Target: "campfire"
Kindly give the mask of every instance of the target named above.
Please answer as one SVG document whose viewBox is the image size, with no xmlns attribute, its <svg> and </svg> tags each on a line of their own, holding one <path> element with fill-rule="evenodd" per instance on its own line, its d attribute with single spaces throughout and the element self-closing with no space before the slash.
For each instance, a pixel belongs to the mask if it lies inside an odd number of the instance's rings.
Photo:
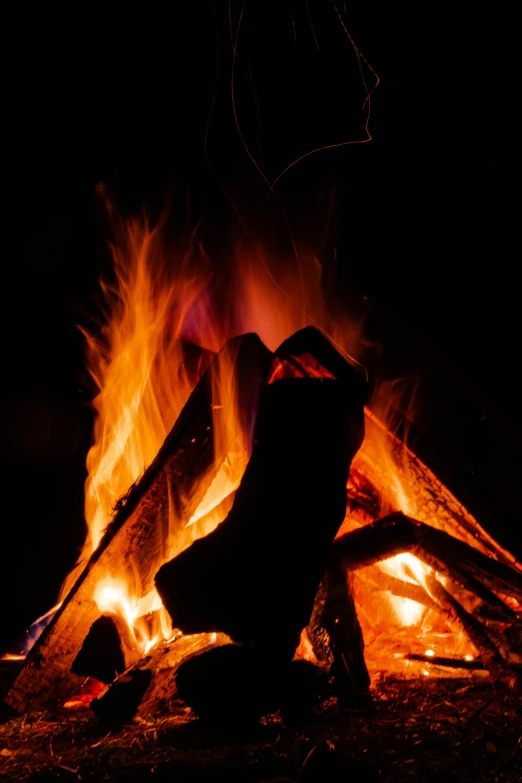
<svg viewBox="0 0 522 783">
<path fill-rule="evenodd" d="M 317 673 L 328 692 L 340 700 L 368 691 L 372 682 L 388 674 L 403 677 L 514 677 L 522 664 L 522 567 L 485 530 L 390 427 L 390 421 L 374 401 L 365 369 L 357 360 L 360 332 L 345 316 L 332 315 L 318 294 L 320 270 L 314 259 L 301 256 L 294 275 L 283 281 L 274 279 L 261 248 L 237 258 L 228 290 L 226 312 L 215 304 L 211 265 L 194 237 L 189 247 L 171 254 L 160 224 L 152 229 L 144 219 L 123 220 L 114 214 L 113 256 L 116 282 L 103 284 L 108 319 L 100 332 L 85 331 L 89 369 L 98 387 L 94 444 L 89 453 L 85 503 L 88 537 L 76 567 L 64 582 L 58 605 L 36 623 L 12 655 L 21 667 L 4 700 L 19 714 L 51 705 L 67 709 L 89 706 L 100 716 L 160 713 L 178 693 L 200 714 L 216 703 L 228 688 L 267 709 L 279 705 L 271 690 L 274 681 L 304 683 L 302 671 Z"/>
</svg>

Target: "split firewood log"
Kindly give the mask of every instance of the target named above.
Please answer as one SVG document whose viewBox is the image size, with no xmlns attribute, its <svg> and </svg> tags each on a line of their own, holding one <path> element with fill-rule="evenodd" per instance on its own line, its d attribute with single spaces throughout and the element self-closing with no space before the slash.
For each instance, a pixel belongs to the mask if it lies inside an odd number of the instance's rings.
<svg viewBox="0 0 522 783">
<path fill-rule="evenodd" d="M 125 669 L 125 662 L 119 630 L 112 617 L 104 615 L 93 623 L 71 668 L 72 673 L 85 677 L 92 677 L 105 684 L 111 683 L 117 675 L 122 673 Z"/>
<path fill-rule="evenodd" d="M 219 634 L 203 634 L 195 636 L 181 636 L 172 642 L 157 646 L 135 664 L 113 680 L 110 684 L 90 705 L 94 713 L 102 722 L 119 724 L 127 722 L 137 715 L 144 717 L 157 716 L 168 712 L 177 695 L 176 676 L 179 666 L 191 658 L 207 649 L 213 649 L 230 642 L 227 637 Z"/>
<path fill-rule="evenodd" d="M 156 586 L 175 626 L 187 633 L 222 631 L 235 641 L 250 645 L 264 654 L 266 660 L 291 660 L 299 641 L 300 632 L 308 623 L 332 541 L 344 518 L 346 505 L 346 487 L 351 461 L 364 437 L 364 405 L 366 384 L 356 371 L 338 357 L 345 380 L 283 377 L 267 386 L 261 399 L 252 454 L 228 516 L 214 532 L 201 539 L 160 569 L 156 577 Z"/>
<path fill-rule="evenodd" d="M 351 570 L 369 565 L 403 552 L 412 552 L 429 565 L 459 582 L 466 588 L 473 579 L 494 593 L 511 596 L 522 604 L 522 574 L 510 566 L 484 554 L 478 550 L 446 533 L 411 518 L 399 512 L 383 518 L 340 537 L 335 541 L 334 548 L 345 564 Z M 509 613 L 507 606 L 504 610 Z"/>
<path fill-rule="evenodd" d="M 520 602 L 522 598 L 522 576 L 517 570 L 484 554 L 456 538 L 400 513 L 395 513 L 342 536 L 335 541 L 333 549 L 348 570 L 356 570 L 404 552 L 412 552 L 434 570 L 445 577 L 446 587 L 433 575 L 426 576 L 431 598 L 459 624 L 480 652 L 483 662 L 498 676 L 506 666 L 519 670 L 521 660 L 519 648 L 520 632 L 520 618 L 506 605 L 501 596 L 511 596 Z M 470 614 L 448 588 L 457 584 L 480 599 L 479 610 Z M 499 633 L 496 627 L 485 618 L 485 607 L 489 608 L 491 615 L 504 621 L 505 626 L 513 626 L 513 633 Z"/>
<path fill-rule="evenodd" d="M 367 691 L 370 685 L 370 678 L 364 656 L 364 642 L 352 593 L 349 574 L 342 562 L 333 560 L 330 564 L 322 580 L 316 596 L 313 612 L 306 633 L 319 663 L 329 667 L 329 676 L 333 678 L 334 692 L 341 704 L 351 701 L 352 694 Z"/>
</svg>

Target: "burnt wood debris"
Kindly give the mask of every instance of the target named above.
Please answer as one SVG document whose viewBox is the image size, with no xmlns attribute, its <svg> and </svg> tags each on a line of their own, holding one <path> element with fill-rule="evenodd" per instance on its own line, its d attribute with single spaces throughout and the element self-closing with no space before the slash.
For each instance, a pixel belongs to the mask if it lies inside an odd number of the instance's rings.
<svg viewBox="0 0 522 783">
<path fill-rule="evenodd" d="M 412 552 L 445 579 L 443 584 L 432 574 L 427 579 L 428 592 L 382 573 L 382 587 L 438 608 L 460 626 L 480 652 L 481 662 L 475 662 L 500 677 L 520 670 L 521 622 L 503 595 L 522 600 L 522 576 L 514 568 L 441 531 L 397 512 L 336 538 L 345 516 L 350 465 L 364 438 L 367 383 L 320 332 L 308 326 L 288 339 L 272 354 L 254 334 L 230 340 L 218 354 L 204 353 L 203 372 L 154 462 L 120 502 L 96 552 L 78 570 L 76 581 L 9 689 L 4 703 L 19 713 L 66 701 L 88 676 L 109 686 L 91 704 L 100 720 L 122 722 L 137 714 L 151 714 L 166 709 L 177 693 L 201 716 L 224 718 L 239 715 L 256 718 L 273 709 L 307 711 L 321 694 L 336 695 L 340 705 L 368 692 L 370 681 L 364 657 L 364 644 L 351 589 L 351 572 L 402 552 Z M 252 451 L 238 490 L 227 500 L 225 518 L 213 532 L 197 540 L 185 537 L 185 528 L 227 455 L 214 451 L 215 416 L 226 415 L 215 396 L 222 362 L 232 365 L 240 420 L 246 429 L 255 421 Z M 94 599 L 95 587 L 104 575 L 127 570 L 130 558 L 138 572 L 143 596 L 156 586 L 178 632 L 176 638 L 141 657 L 120 620 L 103 616 Z M 293 660 L 304 627 L 318 665 Z M 178 538 L 177 554 L 165 566 L 166 539 L 175 527 Z M 440 659 L 440 666 L 472 668 L 459 660 Z M 464 593 L 474 596 L 473 610 L 466 609 L 459 596 Z"/>
</svg>

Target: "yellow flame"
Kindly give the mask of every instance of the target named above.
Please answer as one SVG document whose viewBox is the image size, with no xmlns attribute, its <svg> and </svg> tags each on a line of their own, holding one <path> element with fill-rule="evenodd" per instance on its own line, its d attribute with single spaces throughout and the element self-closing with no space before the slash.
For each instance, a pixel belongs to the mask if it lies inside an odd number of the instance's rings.
<svg viewBox="0 0 522 783">
<path fill-rule="evenodd" d="M 414 626 L 418 625 L 425 611 L 425 607 L 421 604 L 408 598 L 394 595 L 387 592 L 385 594 L 388 599 L 392 609 L 397 619 L 402 626 Z"/>
<path fill-rule="evenodd" d="M 411 553 L 402 553 L 378 563 L 379 569 L 396 578 L 411 584 L 417 584 L 425 589 L 428 595 L 431 595 L 425 578 L 433 570 Z M 390 604 L 400 624 L 406 626 L 418 625 L 425 611 L 425 606 L 417 602 L 407 598 L 397 596 L 387 593 Z"/>
<path fill-rule="evenodd" d="M 139 649 L 141 654 L 145 654 L 161 640 L 167 639 L 173 634 L 170 622 L 159 597 L 155 589 L 139 600 L 136 594 L 129 593 L 129 585 L 123 574 L 120 578 L 105 577 L 97 584 L 93 598 L 101 613 L 111 613 L 119 616 L 125 620 L 128 629 L 132 640 Z M 159 630 L 151 631 L 144 618 L 153 611 L 158 611 L 161 617 Z"/>
<path fill-rule="evenodd" d="M 112 220 L 114 281 L 102 283 L 107 315 L 101 333 L 85 331 L 88 368 L 99 390 L 93 402 L 96 412 L 94 443 L 87 457 L 88 477 L 85 489 L 85 515 L 89 531 L 82 554 L 83 563 L 97 548 L 118 501 L 151 464 L 199 377 L 186 363 L 185 338 L 206 349 L 217 351 L 228 338 L 250 331 L 256 331 L 271 350 L 296 330 L 310 323 L 328 325 L 324 303 L 318 293 L 322 268 L 309 253 L 275 279 L 260 250 L 239 253 L 236 262 L 237 274 L 228 292 L 234 309 L 220 319 L 215 319 L 208 287 L 213 275 L 212 265 L 193 236 L 181 250 L 171 250 L 165 240 L 165 217 L 153 228 L 144 217 L 121 218 L 107 200 Z M 250 433 L 248 422 L 240 421 L 231 359 L 220 361 L 213 377 L 213 432 L 215 453 L 221 467 L 187 526 L 195 532 L 182 538 L 179 529 L 170 534 L 166 552 L 167 559 L 191 543 L 192 537 L 206 533 L 220 521 L 218 506 L 236 490 L 247 462 Z M 100 611 L 117 612 L 124 618 L 142 648 L 151 642 L 138 618 L 158 608 L 159 596 L 142 596 L 129 567 L 129 572 L 103 578 L 95 595 Z M 62 587 L 62 600 L 77 576 L 74 571 Z M 352 343 L 354 329 L 350 324 L 342 344 Z M 304 289 L 300 284 L 305 266 L 308 283 Z M 153 636 L 171 633 L 166 624 Z M 194 525 L 204 519 L 204 528 Z"/>
<path fill-rule="evenodd" d="M 97 413 L 93 446 L 87 457 L 88 472 L 85 506 L 88 535 L 82 555 L 84 561 L 97 548 L 117 502 L 151 464 L 206 364 L 204 354 L 195 370 L 187 360 L 185 339 L 209 351 L 217 351 L 228 338 L 250 331 L 256 332 L 271 351 L 298 329 L 311 324 L 322 329 L 341 352 L 354 357 L 362 347 L 360 324 L 351 321 L 349 312 L 335 320 L 321 295 L 321 266 L 313 255 L 299 250 L 299 258 L 282 264 L 266 255 L 261 247 L 237 250 L 232 284 L 227 289 L 228 312 L 217 317 L 212 307 L 213 266 L 193 236 L 183 247 L 171 249 L 164 238 L 165 218 L 152 228 L 144 217 L 121 220 L 109 203 L 115 236 L 111 247 L 114 265 L 114 282 L 103 284 L 107 313 L 101 333 L 95 335 L 86 331 L 88 369 L 100 390 L 93 403 Z M 171 531 L 164 554 L 167 560 L 198 536 L 206 534 L 223 519 L 222 503 L 237 489 L 247 461 L 250 435 L 247 422 L 240 421 L 231 363 L 222 362 L 213 380 L 213 422 L 215 453 L 221 467 L 185 529 Z M 383 513 L 399 510 L 419 517 L 418 503 L 413 495 L 403 457 L 408 451 L 387 431 L 388 413 L 383 409 L 384 423 L 367 408 L 367 436 L 355 462 L 362 475 L 368 470 L 377 481 Z M 173 633 L 156 591 L 143 595 L 130 567 L 128 573 L 104 576 L 95 592 L 99 611 L 116 613 L 125 619 L 135 643 L 144 651 Z M 400 554 L 378 565 L 385 573 L 428 590 L 426 577 L 432 571 L 412 554 Z M 426 610 L 422 604 L 383 592 L 401 626 L 418 626 Z M 432 523 L 460 536 L 457 522 L 428 519 Z M 161 620 L 151 628 L 143 619 L 152 613 Z M 443 487 L 448 504 L 457 502 Z M 74 576 L 62 588 L 63 599 Z"/>
<path fill-rule="evenodd" d="M 103 288 L 110 312 L 101 339 L 86 332 L 88 368 L 100 391 L 94 402 L 97 413 L 93 445 L 87 457 L 89 475 L 86 485 L 85 512 L 89 533 L 84 552 L 86 556 L 96 549 L 117 501 L 152 462 L 190 393 L 194 382 L 187 371 L 181 334 L 186 314 L 206 281 L 205 260 L 193 247 L 191 255 L 192 268 L 189 274 L 185 269 L 187 258 L 178 259 L 181 269 L 173 279 L 165 279 L 164 270 L 172 266 L 172 260 L 163 248 L 158 228 L 151 229 L 145 220 L 133 219 L 116 223 L 116 241 L 112 246 L 116 282 L 112 285 L 105 283 Z"/>
</svg>

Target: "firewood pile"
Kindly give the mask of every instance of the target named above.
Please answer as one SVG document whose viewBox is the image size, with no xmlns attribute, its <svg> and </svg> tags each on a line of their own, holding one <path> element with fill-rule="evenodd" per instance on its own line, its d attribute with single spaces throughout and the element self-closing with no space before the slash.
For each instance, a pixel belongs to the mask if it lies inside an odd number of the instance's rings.
<svg viewBox="0 0 522 783">
<path fill-rule="evenodd" d="M 308 327 L 289 338 L 272 354 L 253 333 L 230 341 L 210 361 L 154 462 L 120 502 L 102 540 L 25 661 L 4 696 L 5 707 L 14 715 L 61 709 L 85 702 L 103 725 L 149 720 L 180 704 L 206 720 L 261 722 L 267 715 L 282 714 L 287 721 L 312 714 L 333 699 L 339 708 L 371 708 L 369 674 L 358 602 L 357 573 L 369 571 L 377 589 L 422 604 L 431 612 L 449 619 L 479 652 L 473 660 L 411 652 L 409 659 L 439 671 L 447 669 L 487 673 L 497 682 L 516 684 L 522 661 L 522 572 L 519 565 L 476 527 L 467 512 L 452 507 L 451 497 L 444 507 L 459 531 L 459 538 L 435 524 L 397 511 L 380 517 L 383 478 L 370 449 L 361 449 L 366 427 L 377 427 L 365 406 L 368 395 L 367 383 L 320 332 Z M 246 429 L 255 421 L 251 453 L 238 488 L 223 500 L 221 523 L 208 533 L 202 518 L 187 537 L 187 526 L 227 456 L 214 448 L 215 414 L 221 407 L 213 395 L 214 380 L 224 362 L 232 366 L 239 417 Z M 105 575 L 127 571 L 131 560 L 143 595 L 156 588 L 175 628 L 172 638 L 143 653 L 119 617 L 101 611 L 95 599 L 96 587 Z M 403 552 L 413 554 L 427 567 L 424 583 L 399 579 L 372 567 Z M 428 476 L 422 465 L 411 456 L 410 472 Z"/>
</svg>

